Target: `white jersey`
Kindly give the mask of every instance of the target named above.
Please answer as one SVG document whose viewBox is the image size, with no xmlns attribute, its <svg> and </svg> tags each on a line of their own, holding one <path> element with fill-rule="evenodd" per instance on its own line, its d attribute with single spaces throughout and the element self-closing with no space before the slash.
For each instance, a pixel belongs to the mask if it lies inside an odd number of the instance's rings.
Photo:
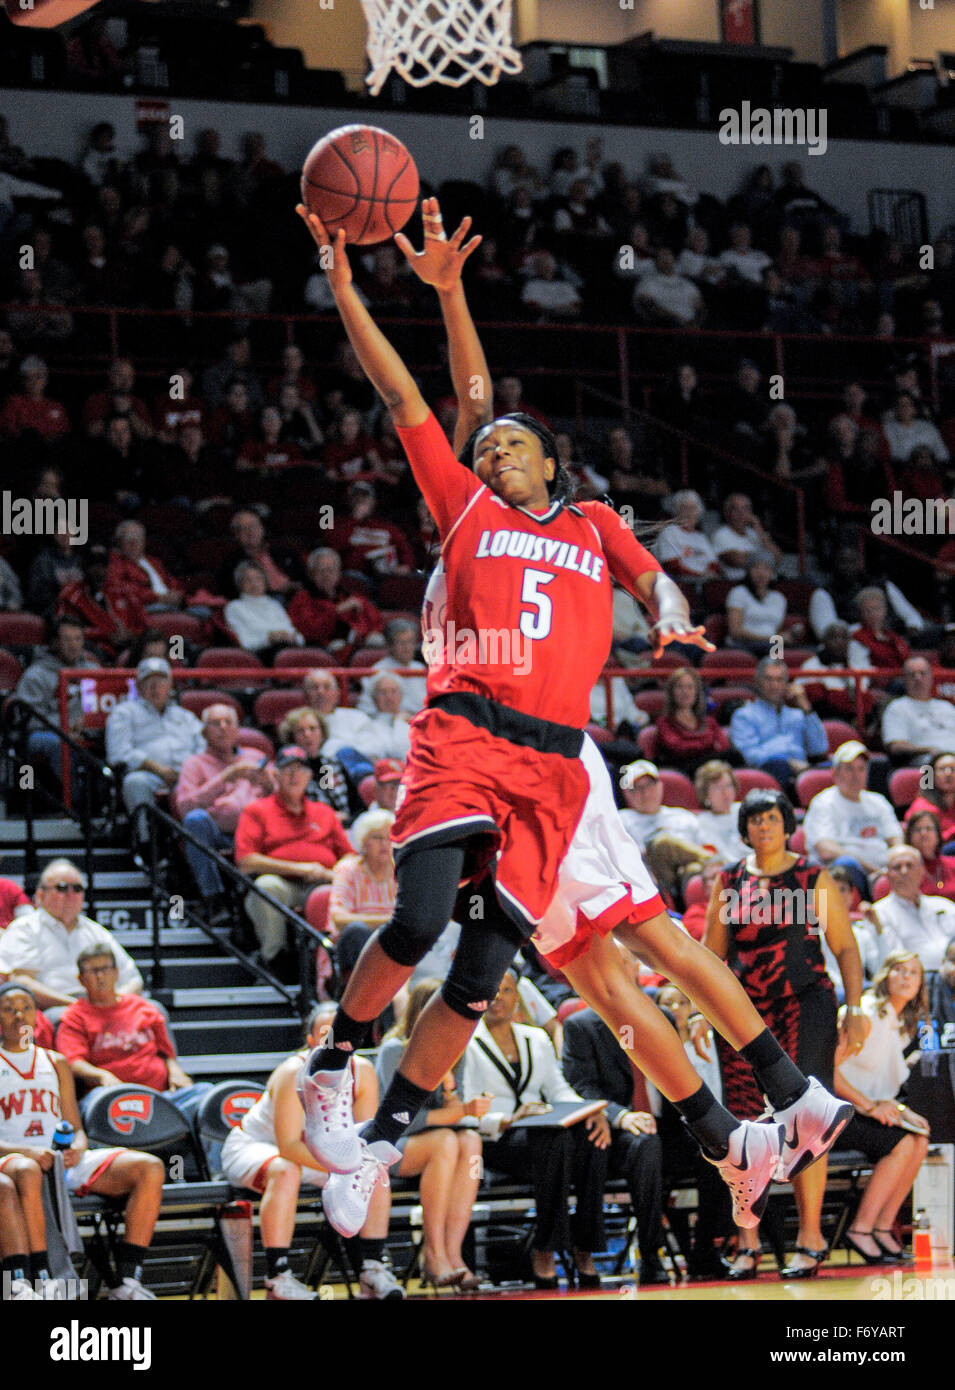
<svg viewBox="0 0 955 1390">
<path fill-rule="evenodd" d="M 10 1145 L 25 1143 L 38 1147 L 49 1147 L 61 1115 L 59 1078 L 50 1052 L 32 1043 L 24 1052 L 12 1052 L 0 1048 L 0 1142 Z"/>
</svg>

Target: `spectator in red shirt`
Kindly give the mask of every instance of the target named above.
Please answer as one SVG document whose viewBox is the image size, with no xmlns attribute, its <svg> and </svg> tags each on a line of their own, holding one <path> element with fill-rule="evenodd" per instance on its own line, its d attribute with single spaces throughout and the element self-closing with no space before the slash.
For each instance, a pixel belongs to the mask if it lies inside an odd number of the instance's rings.
<svg viewBox="0 0 955 1390">
<path fill-rule="evenodd" d="M 414 565 L 414 555 L 402 531 L 391 522 L 376 514 L 376 496 L 374 487 L 366 482 L 356 481 L 349 487 L 347 495 L 349 515 L 341 524 L 335 527 L 330 539 L 332 545 L 342 556 L 344 568 L 378 577 L 410 573 Z"/>
<path fill-rule="evenodd" d="M 306 752 L 295 744 L 280 748 L 274 762 L 277 791 L 250 804 L 240 814 L 235 837 L 235 862 L 240 872 L 253 877 L 255 885 L 290 908 L 300 911 L 313 887 L 332 881 L 332 869 L 343 856 L 354 851 L 337 815 L 327 805 L 305 799 L 312 772 Z M 299 966 L 294 953 L 288 953 L 285 916 L 254 893 L 248 894 L 245 905 L 258 937 L 263 964 L 296 980 Z"/>
<path fill-rule="evenodd" d="M 137 1084 L 166 1095 L 190 1119 L 212 1084 L 205 1082 L 194 1084 L 178 1063 L 163 1013 L 154 1002 L 138 995 L 116 993 L 118 973 L 114 953 L 103 945 L 93 945 L 80 952 L 77 958 L 78 977 L 87 994 L 66 1008 L 58 1025 L 56 1046 L 69 1063 L 78 1087 L 87 1091 L 80 1108 L 84 1113 L 90 1090 L 126 1083 Z"/>
<path fill-rule="evenodd" d="M 241 446 L 236 461 L 236 470 L 247 473 L 253 472 L 259 477 L 267 477 L 305 462 L 301 449 L 294 441 L 281 441 L 283 421 L 279 410 L 273 406 L 267 406 L 262 410 L 259 422 L 259 438 L 246 440 Z"/>
<path fill-rule="evenodd" d="M 114 537 L 115 548 L 110 555 L 104 589 L 106 597 L 117 604 L 127 595 L 133 594 L 146 609 L 176 610 L 183 606 L 185 595 L 181 586 L 158 558 L 147 554 L 145 528 L 139 521 L 125 520 L 117 527 Z"/>
<path fill-rule="evenodd" d="M 32 910 L 32 904 L 22 888 L 10 879 L 0 878 L 0 930 L 5 930 L 14 918 Z"/>
<path fill-rule="evenodd" d="M 927 760 L 926 768 L 931 769 L 931 779 L 926 787 L 912 802 L 906 814 L 906 822 L 914 815 L 924 811 L 932 812 L 939 820 L 945 851 L 951 852 L 950 846 L 955 840 L 955 753 L 940 751 Z"/>
<path fill-rule="evenodd" d="M 938 816 L 934 811 L 922 810 L 910 814 L 905 823 L 905 843 L 919 850 L 925 870 L 919 891 L 924 895 L 945 897 L 955 902 L 955 856 L 942 853 L 942 830 Z"/>
<path fill-rule="evenodd" d="M 45 441 L 56 439 L 70 432 L 70 423 L 64 405 L 46 396 L 49 373 L 46 365 L 38 356 L 32 355 L 24 359 L 20 367 L 23 391 L 9 396 L 0 419 L 0 431 L 14 438 L 32 432 Z"/>
<path fill-rule="evenodd" d="M 359 479 L 369 482 L 376 477 L 382 465 L 374 439 L 363 429 L 361 416 L 357 410 L 345 410 L 339 418 L 323 451 L 326 472 L 331 480 L 349 483 Z"/>
<path fill-rule="evenodd" d="M 861 590 L 857 596 L 857 605 L 861 623 L 851 632 L 850 664 L 857 666 L 867 664 L 876 668 L 897 668 L 902 666 L 910 654 L 910 647 L 907 641 L 887 626 L 888 608 L 884 592 L 879 587 L 871 586 Z M 868 661 L 864 661 L 860 647 L 868 656 Z"/>
<path fill-rule="evenodd" d="M 135 366 L 129 358 L 117 358 L 111 363 L 108 376 L 108 389 L 91 395 L 85 402 L 82 412 L 83 427 L 90 437 L 101 437 L 105 434 L 107 420 L 115 416 L 122 416 L 128 419 L 133 433 L 138 439 L 152 438 L 153 430 L 149 409 L 145 402 L 133 394 L 135 383 Z"/>
<path fill-rule="evenodd" d="M 153 406 L 155 426 L 159 439 L 164 443 L 172 443 L 176 441 L 183 426 L 190 424 L 202 428 L 205 418 L 205 408 L 201 398 L 194 393 L 194 375 L 188 367 L 178 366 L 171 375 L 171 383 L 155 399 Z M 176 395 L 170 394 L 175 387 Z"/>
<path fill-rule="evenodd" d="M 288 606 L 289 619 L 306 640 L 333 650 L 360 645 L 370 634 L 382 632 L 384 620 L 379 610 L 362 595 L 348 593 L 341 585 L 342 564 L 340 555 L 330 547 L 319 547 L 311 552 L 307 559 L 308 580 L 304 588 L 295 594 Z"/>
<path fill-rule="evenodd" d="M 661 765 L 678 769 L 692 775 L 701 764 L 718 754 L 725 755 L 732 750 L 727 733 L 706 710 L 706 696 L 702 681 L 694 669 L 687 667 L 673 672 L 666 681 L 664 710 L 656 724 L 656 758 Z"/>
</svg>

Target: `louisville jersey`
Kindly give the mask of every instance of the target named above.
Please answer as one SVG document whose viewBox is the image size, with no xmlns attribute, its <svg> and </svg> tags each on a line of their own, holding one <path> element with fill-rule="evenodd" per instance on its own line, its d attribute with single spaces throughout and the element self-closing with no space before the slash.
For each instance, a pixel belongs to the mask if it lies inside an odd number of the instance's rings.
<svg viewBox="0 0 955 1390">
<path fill-rule="evenodd" d="M 40 1147 L 49 1147 L 56 1127 L 61 1117 L 60 1100 L 60 1082 L 50 1053 L 45 1049 L 33 1045 L 21 1052 L 12 1052 L 0 1048 L 0 1143 L 18 1145 L 25 1142 Z"/>
<path fill-rule="evenodd" d="M 555 501 L 541 514 L 506 503 L 457 460 L 433 414 L 422 425 L 397 431 L 442 540 L 441 562 L 429 588 L 424 615 L 429 697 L 460 691 L 474 693 L 536 718 L 581 729 L 588 722 L 590 693 L 608 656 L 612 634 L 612 578 L 632 593 L 639 575 L 661 568 L 612 509 L 596 501 L 570 505 Z"/>
</svg>

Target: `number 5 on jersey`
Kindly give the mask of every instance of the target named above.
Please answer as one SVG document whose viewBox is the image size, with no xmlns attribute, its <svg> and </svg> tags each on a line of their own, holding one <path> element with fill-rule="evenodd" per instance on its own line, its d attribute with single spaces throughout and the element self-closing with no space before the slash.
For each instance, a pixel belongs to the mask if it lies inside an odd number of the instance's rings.
<svg viewBox="0 0 955 1390">
<path fill-rule="evenodd" d="M 521 601 L 535 609 L 534 613 L 522 612 L 519 625 L 521 633 L 527 638 L 539 640 L 548 636 L 551 630 L 553 610 L 553 603 L 547 595 L 538 591 L 557 577 L 552 573 L 526 568 L 523 579 Z"/>
</svg>

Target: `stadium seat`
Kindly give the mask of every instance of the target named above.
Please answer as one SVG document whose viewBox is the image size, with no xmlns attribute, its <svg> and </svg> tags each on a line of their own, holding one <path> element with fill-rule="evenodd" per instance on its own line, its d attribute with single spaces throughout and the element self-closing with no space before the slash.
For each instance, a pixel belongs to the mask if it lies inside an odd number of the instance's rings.
<svg viewBox="0 0 955 1390">
<path fill-rule="evenodd" d="M 651 725 L 639 731 L 637 738 L 637 744 L 643 757 L 655 762 L 657 757 L 658 734 L 655 726 Z"/>
<path fill-rule="evenodd" d="M 806 647 L 786 646 L 783 655 L 784 660 L 791 674 L 797 671 L 815 654 L 815 649 Z"/>
<path fill-rule="evenodd" d="M 201 652 L 196 662 L 196 669 L 236 669 L 263 668 L 263 662 L 254 654 L 235 647 L 210 647 Z"/>
<path fill-rule="evenodd" d="M 279 689 L 267 690 L 258 695 L 253 706 L 253 712 L 256 723 L 263 727 L 272 728 L 276 727 L 290 711 L 306 703 L 303 690 L 299 687 L 289 689 Z"/>
<path fill-rule="evenodd" d="M 736 685 L 728 685 L 710 688 L 707 693 L 709 702 L 717 710 L 726 704 L 736 701 L 748 701 L 754 699 L 754 691 L 750 686 Z"/>
<path fill-rule="evenodd" d="M 702 679 L 708 682 L 714 679 L 724 680 L 723 672 L 727 670 L 735 670 L 733 678 L 737 682 L 750 672 L 754 672 L 757 664 L 756 658 L 748 651 L 732 649 L 725 649 L 705 654 L 699 668 L 699 673 Z"/>
<path fill-rule="evenodd" d="M 0 691 L 5 692 L 14 690 L 18 683 L 23 669 L 21 664 L 13 654 L 7 651 L 0 650 Z"/>
<path fill-rule="evenodd" d="M 826 733 L 828 742 L 828 750 L 830 754 L 845 742 L 858 739 L 859 735 L 857 730 L 851 725 L 845 721 L 836 719 L 823 720 L 823 727 Z"/>
<path fill-rule="evenodd" d="M 209 705 L 221 703 L 227 704 L 235 710 L 237 717 L 241 720 L 243 713 L 242 708 L 232 695 L 222 690 L 205 688 L 181 690 L 177 699 L 181 707 L 201 718 L 202 713 Z"/>
<path fill-rule="evenodd" d="M 789 840 L 789 846 L 796 854 L 805 855 L 807 851 L 804 831 L 800 825 Z"/>
<path fill-rule="evenodd" d="M 886 897 L 891 890 L 888 876 L 883 873 L 878 876 L 873 887 L 873 902 L 876 902 Z"/>
<path fill-rule="evenodd" d="M 203 1097 L 196 1114 L 194 1124 L 195 1138 L 203 1154 L 208 1172 L 214 1179 L 222 1176 L 221 1153 L 228 1134 L 241 1123 L 244 1117 L 263 1093 L 263 1087 L 255 1082 L 244 1080 L 229 1080 L 216 1085 Z"/>
<path fill-rule="evenodd" d="M 365 807 L 369 807 L 375 798 L 375 779 L 373 775 L 368 775 L 361 780 L 358 786 L 358 791 L 361 798 L 364 803 Z"/>
<path fill-rule="evenodd" d="M 207 640 L 205 623 L 191 614 L 176 612 L 166 613 L 152 613 L 148 615 L 149 626 L 167 637 L 181 636 L 187 643 L 197 647 Z"/>
<path fill-rule="evenodd" d="M 751 790 L 755 788 L 766 788 L 776 790 L 781 790 L 780 785 L 774 777 L 761 769 L 745 768 L 735 768 L 734 772 L 739 788 L 739 795 L 741 799 Z"/>
<path fill-rule="evenodd" d="M 275 748 L 271 739 L 259 730 L 245 726 L 239 728 L 238 741 L 239 745 L 250 747 L 257 749 L 270 758 L 274 756 Z"/>
<path fill-rule="evenodd" d="M 274 669 L 291 668 L 299 668 L 332 667 L 336 666 L 336 660 L 326 649 L 316 646 L 304 646 L 284 648 L 276 654 L 273 664 Z"/>
<path fill-rule="evenodd" d="M 634 704 L 639 708 L 645 711 L 651 719 L 656 719 L 662 714 L 665 701 L 664 691 L 659 690 L 645 690 L 634 695 Z"/>
<path fill-rule="evenodd" d="M 348 664 L 350 668 L 371 668 L 387 656 L 387 649 L 383 647 L 364 647 L 353 653 Z"/>
<path fill-rule="evenodd" d="M 796 782 L 796 790 L 799 804 L 806 809 L 815 795 L 834 784 L 831 769 L 824 768 L 806 770 L 799 775 Z"/>
<path fill-rule="evenodd" d="M 682 772 L 666 769 L 660 769 L 660 775 L 664 790 L 663 799 L 664 805 L 681 807 L 693 811 L 699 811 L 700 808 L 692 782 Z"/>
<path fill-rule="evenodd" d="M 585 727 L 585 731 L 592 740 L 599 746 L 607 744 L 613 741 L 613 736 L 611 731 L 600 725 L 595 723 L 588 723 Z"/>
<path fill-rule="evenodd" d="M 6 613 L 0 613 L 0 646 L 27 654 L 31 648 L 42 644 L 46 637 L 47 625 L 43 618 L 29 613 Z"/>
<path fill-rule="evenodd" d="M 707 901 L 707 894 L 702 874 L 695 874 L 686 881 L 684 888 L 684 898 L 686 907 L 703 904 Z"/>
<path fill-rule="evenodd" d="M 330 884 L 324 884 L 314 888 L 306 900 L 304 913 L 305 919 L 314 929 L 323 933 L 327 931 L 331 895 L 332 889 Z"/>
<path fill-rule="evenodd" d="M 920 793 L 921 787 L 922 768 L 915 767 L 897 769 L 891 776 L 889 783 L 889 795 L 894 807 L 900 811 L 905 810 Z"/>
</svg>

